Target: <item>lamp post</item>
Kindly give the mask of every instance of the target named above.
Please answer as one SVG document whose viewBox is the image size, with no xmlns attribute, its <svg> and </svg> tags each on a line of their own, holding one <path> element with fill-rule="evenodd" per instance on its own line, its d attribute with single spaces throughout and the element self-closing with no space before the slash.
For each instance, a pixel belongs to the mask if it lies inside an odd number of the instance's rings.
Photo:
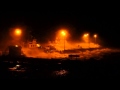
<svg viewBox="0 0 120 90">
<path fill-rule="evenodd" d="M 94 34 L 95 42 L 95 47 L 97 43 L 96 39 L 98 37 L 96 36 L 98 35 Z"/>
<path fill-rule="evenodd" d="M 61 32 L 61 33 L 64 39 L 64 52 L 65 50 L 65 39 L 66 33 L 63 29 Z"/>
<path fill-rule="evenodd" d="M 14 31 L 14 37 L 15 35 L 14 39 L 17 41 L 15 41 L 18 45 L 15 45 L 15 47 L 19 47 L 17 46 L 20 45 L 22 45 L 21 40 L 20 41 L 22 34 L 22 30 L 18 28 L 17 27 Z"/>
<path fill-rule="evenodd" d="M 90 49 L 90 43 L 89 34 L 87 33 L 88 34 L 84 34 L 84 38 L 87 39 L 88 39 L 88 46 Z"/>
<path fill-rule="evenodd" d="M 20 29 L 15 29 L 15 32 L 14 32 L 16 36 L 21 36 L 22 32 L 22 30 Z"/>
</svg>

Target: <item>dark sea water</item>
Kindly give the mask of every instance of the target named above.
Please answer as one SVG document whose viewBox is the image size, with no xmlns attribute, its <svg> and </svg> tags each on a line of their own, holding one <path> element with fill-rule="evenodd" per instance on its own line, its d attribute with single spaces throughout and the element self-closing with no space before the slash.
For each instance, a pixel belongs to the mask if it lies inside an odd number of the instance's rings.
<svg viewBox="0 0 120 90">
<path fill-rule="evenodd" d="M 58 59 L 47 59 L 29 58 L 22 58 L 18 57 L 16 58 L 4 57 L 0 57 L 0 79 L 48 79 L 50 78 L 55 79 L 59 78 L 76 79 L 89 79 L 107 78 L 118 78 L 120 75 L 120 53 L 112 53 L 108 55 L 105 55 L 102 59 L 98 60 L 92 58 L 88 60 L 80 60 Z"/>
</svg>

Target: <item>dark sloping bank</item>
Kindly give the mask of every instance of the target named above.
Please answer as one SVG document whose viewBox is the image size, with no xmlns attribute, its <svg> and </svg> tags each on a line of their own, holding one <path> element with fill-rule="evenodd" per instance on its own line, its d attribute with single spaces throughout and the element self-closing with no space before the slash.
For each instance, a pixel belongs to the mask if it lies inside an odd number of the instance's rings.
<svg viewBox="0 0 120 90">
<path fill-rule="evenodd" d="M 96 60 L 92 58 L 88 60 L 78 60 L 60 59 L 41 59 L 35 58 L 17 57 L 0 57 L 0 70 L 1 76 L 0 74 L 0 79 L 51 79 L 57 79 L 61 78 L 66 79 L 91 79 L 108 78 L 119 78 L 120 74 L 120 53 L 112 53 L 114 54 L 106 55 L 100 60 Z"/>
</svg>

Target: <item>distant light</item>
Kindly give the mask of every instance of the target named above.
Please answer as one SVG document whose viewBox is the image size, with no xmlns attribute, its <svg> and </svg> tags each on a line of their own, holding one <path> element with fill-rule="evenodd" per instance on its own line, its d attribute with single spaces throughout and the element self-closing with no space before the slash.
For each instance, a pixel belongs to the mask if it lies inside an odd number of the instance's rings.
<svg viewBox="0 0 120 90">
<path fill-rule="evenodd" d="M 39 46 L 40 48 L 40 44 L 36 44 L 38 48 Z"/>
<path fill-rule="evenodd" d="M 88 36 L 86 35 L 85 33 L 84 37 Z"/>
<path fill-rule="evenodd" d="M 20 67 L 21 66 L 17 64 L 16 67 Z"/>
<path fill-rule="evenodd" d="M 64 37 L 66 34 L 66 32 L 65 31 L 61 31 L 61 33 Z"/>
<path fill-rule="evenodd" d="M 84 38 L 85 37 L 89 36 L 89 34 L 84 34 Z"/>
<path fill-rule="evenodd" d="M 15 32 L 16 35 L 21 35 L 22 32 L 21 29 L 16 29 Z"/>
<path fill-rule="evenodd" d="M 97 36 L 95 33 L 94 37 L 96 38 Z"/>
<path fill-rule="evenodd" d="M 15 45 L 15 47 L 18 47 L 18 45 Z"/>
</svg>

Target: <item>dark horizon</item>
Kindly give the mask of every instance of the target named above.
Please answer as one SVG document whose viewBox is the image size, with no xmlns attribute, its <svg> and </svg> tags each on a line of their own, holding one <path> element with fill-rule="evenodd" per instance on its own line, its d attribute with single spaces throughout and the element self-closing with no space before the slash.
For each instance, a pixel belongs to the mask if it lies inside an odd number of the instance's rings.
<svg viewBox="0 0 120 90">
<path fill-rule="evenodd" d="M 87 31 L 88 32 L 92 34 L 97 33 L 103 41 L 108 46 L 112 46 L 119 47 L 119 29 L 120 29 L 119 25 L 119 21 L 120 19 L 118 15 L 117 17 L 117 14 L 112 15 L 111 13 L 107 13 L 107 14 L 103 12 L 102 14 L 100 11 L 101 15 L 98 13 L 93 14 L 93 12 L 82 12 L 80 13 L 76 11 L 61 11 L 55 12 L 51 11 L 47 12 L 39 12 L 31 11 L 27 12 L 23 11 L 8 11 L 6 12 L 1 12 L 0 17 L 0 26 L 1 34 L 0 32 L 1 39 L 4 39 L 4 36 L 7 36 L 8 32 L 10 28 L 21 27 L 26 29 L 32 31 L 32 35 L 36 38 L 40 38 L 41 41 L 47 40 L 47 37 L 52 38 L 55 32 L 61 28 L 61 27 L 66 28 L 70 31 L 71 34 L 73 39 L 75 39 L 79 37 L 82 33 Z"/>
</svg>

